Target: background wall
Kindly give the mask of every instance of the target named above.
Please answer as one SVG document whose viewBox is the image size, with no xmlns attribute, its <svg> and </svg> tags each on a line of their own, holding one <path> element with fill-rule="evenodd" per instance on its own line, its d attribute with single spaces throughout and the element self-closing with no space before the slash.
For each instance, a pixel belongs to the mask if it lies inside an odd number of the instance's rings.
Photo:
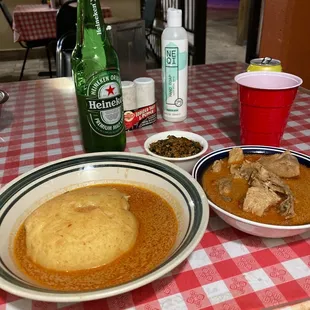
<svg viewBox="0 0 310 310">
<path fill-rule="evenodd" d="M 103 0 L 102 5 L 111 7 L 113 16 L 115 17 L 126 18 L 131 19 L 140 18 L 140 0 Z M 21 49 L 18 43 L 13 43 L 13 34 L 8 24 L 1 11 L 0 12 L 0 51 L 3 50 Z M 4 0 L 9 9 L 12 15 L 14 9 L 16 5 L 23 4 L 40 4 L 42 0 Z"/>
<path fill-rule="evenodd" d="M 262 28 L 260 48 L 260 57 L 269 56 L 281 60 L 284 71 L 298 75 L 304 80 L 303 87 L 310 89 L 310 42 L 309 38 L 310 20 L 309 16 L 310 8 L 310 0 L 270 0 L 265 1 L 263 25 Z"/>
</svg>

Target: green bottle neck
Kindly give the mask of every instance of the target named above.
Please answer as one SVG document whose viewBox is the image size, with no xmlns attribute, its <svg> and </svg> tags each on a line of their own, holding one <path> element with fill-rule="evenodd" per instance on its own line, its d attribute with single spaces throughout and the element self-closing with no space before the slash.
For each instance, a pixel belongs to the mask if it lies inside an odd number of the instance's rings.
<svg viewBox="0 0 310 310">
<path fill-rule="evenodd" d="M 91 40 L 96 40 L 108 41 L 105 32 L 105 26 L 104 21 L 102 16 L 102 12 L 99 0 L 78 0 L 77 15 L 77 43 L 82 45 L 86 43 L 87 39 L 86 32 L 92 36 Z"/>
</svg>

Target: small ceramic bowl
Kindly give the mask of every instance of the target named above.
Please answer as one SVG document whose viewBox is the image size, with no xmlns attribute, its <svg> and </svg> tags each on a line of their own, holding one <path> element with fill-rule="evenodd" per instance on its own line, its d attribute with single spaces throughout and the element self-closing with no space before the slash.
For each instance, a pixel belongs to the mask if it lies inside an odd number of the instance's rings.
<svg viewBox="0 0 310 310">
<path fill-rule="evenodd" d="M 220 218 L 233 227 L 249 234 L 261 237 L 274 238 L 281 238 L 288 237 L 300 234 L 310 230 L 310 224 L 290 226 L 285 226 L 266 224 L 248 220 L 233 214 L 223 209 L 212 201 L 210 198 L 208 201 L 210 206 Z M 206 155 L 197 162 L 193 170 L 192 174 L 197 181 L 202 184 L 203 175 L 207 168 L 212 165 L 215 160 L 226 158 L 229 156 L 229 151 L 234 147 L 230 147 L 226 148 L 220 149 Z M 237 146 L 243 149 L 244 154 L 249 154 L 270 155 L 284 152 L 285 149 L 276 147 L 258 146 Z M 310 168 L 310 156 L 293 151 L 290 151 L 298 160 L 300 164 L 302 164 Z"/>
<path fill-rule="evenodd" d="M 145 155 L 120 152 L 105 152 L 79 155 L 52 162 L 34 169 L 15 179 L 0 189 L 0 288 L 13 294 L 30 299 L 53 302 L 79 302 L 109 297 L 127 292 L 147 284 L 161 277 L 182 262 L 195 248 L 204 234 L 209 220 L 209 209 L 207 199 L 201 187 L 192 176 L 176 166 L 162 160 Z M 96 184 L 115 183 L 135 184 L 155 191 L 159 195 L 168 201 L 175 210 L 178 222 L 178 233 L 176 241 L 170 253 L 162 263 L 145 275 L 126 283 L 107 288 L 80 292 L 64 291 L 57 291 L 44 287 L 21 272 L 12 256 L 12 243 L 18 227 L 33 210 L 39 206 L 40 202 L 71 189 Z"/>
<path fill-rule="evenodd" d="M 191 173 L 193 168 L 198 160 L 205 154 L 208 148 L 208 142 L 201 136 L 197 134 L 190 132 L 185 131 L 181 131 L 175 130 L 177 131 L 167 131 L 155 134 L 151 136 L 145 141 L 144 146 L 145 151 L 150 155 L 158 158 L 163 159 L 176 165 L 188 172 Z M 150 151 L 150 144 L 159 140 L 167 139 L 170 134 L 176 137 L 184 137 L 190 140 L 197 142 L 201 144 L 203 148 L 200 152 L 195 155 L 179 158 L 172 158 L 168 157 L 160 156 Z"/>
</svg>

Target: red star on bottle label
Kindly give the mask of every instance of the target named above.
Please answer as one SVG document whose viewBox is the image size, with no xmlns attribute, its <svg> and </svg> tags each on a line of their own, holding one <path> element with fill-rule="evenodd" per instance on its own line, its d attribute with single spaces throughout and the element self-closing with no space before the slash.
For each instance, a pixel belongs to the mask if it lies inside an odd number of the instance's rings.
<svg viewBox="0 0 310 310">
<path fill-rule="evenodd" d="M 106 91 L 109 93 L 107 94 L 108 96 L 112 94 L 113 95 L 114 95 L 114 91 L 115 87 L 113 87 L 110 85 L 107 89 L 106 87 Z"/>
</svg>

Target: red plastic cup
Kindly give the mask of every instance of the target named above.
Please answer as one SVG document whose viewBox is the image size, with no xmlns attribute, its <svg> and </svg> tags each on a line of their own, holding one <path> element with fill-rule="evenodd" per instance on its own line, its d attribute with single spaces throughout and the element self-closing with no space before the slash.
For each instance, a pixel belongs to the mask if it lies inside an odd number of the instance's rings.
<svg viewBox="0 0 310 310">
<path fill-rule="evenodd" d="M 279 146 L 286 126 L 291 107 L 295 98 L 298 88 L 303 83 L 302 79 L 297 76 L 291 74 L 280 72 L 266 72 L 258 71 L 256 72 L 246 72 L 240 74 L 235 77 L 238 87 L 240 126 L 240 131 L 241 144 L 249 145 L 256 145 Z"/>
</svg>

